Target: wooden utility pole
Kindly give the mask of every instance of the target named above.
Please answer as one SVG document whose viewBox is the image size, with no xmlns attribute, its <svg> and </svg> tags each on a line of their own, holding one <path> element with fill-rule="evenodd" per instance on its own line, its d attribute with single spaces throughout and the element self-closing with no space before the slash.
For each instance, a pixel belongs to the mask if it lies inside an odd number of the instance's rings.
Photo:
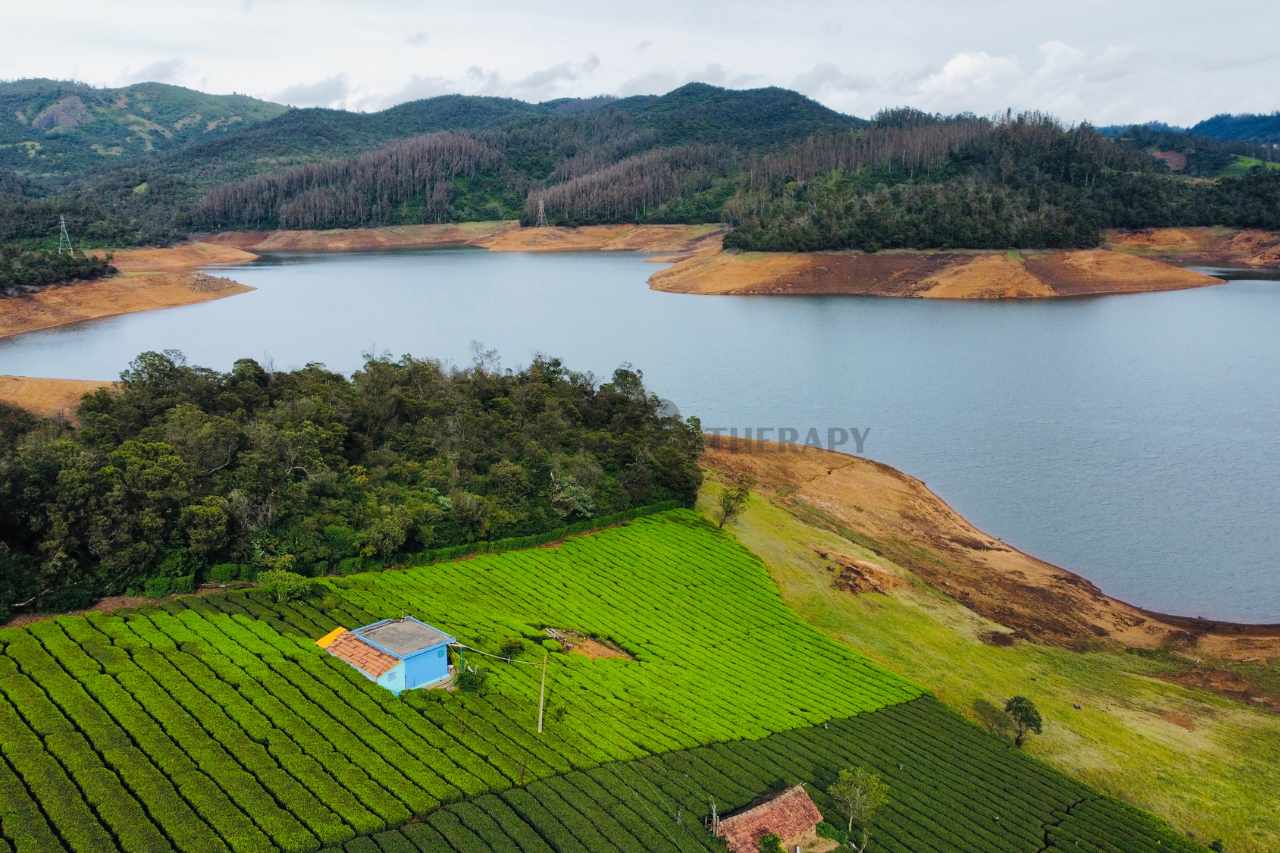
<svg viewBox="0 0 1280 853">
<path fill-rule="evenodd" d="M 542 669 L 539 704 L 538 715 L 538 723 L 537 730 L 540 735 L 544 731 L 545 686 L 546 680 L 547 665 L 549 658 L 549 652 L 544 652 L 544 661 Z"/>
</svg>

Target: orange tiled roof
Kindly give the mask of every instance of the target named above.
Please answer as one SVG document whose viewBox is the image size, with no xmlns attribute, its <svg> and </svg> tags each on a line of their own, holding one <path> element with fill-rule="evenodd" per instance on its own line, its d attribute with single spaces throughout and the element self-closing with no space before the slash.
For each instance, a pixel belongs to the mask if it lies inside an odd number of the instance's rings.
<svg viewBox="0 0 1280 853">
<path fill-rule="evenodd" d="M 397 659 L 367 644 L 353 632 L 347 632 L 340 635 L 328 646 L 327 651 L 331 654 L 374 678 L 378 678 L 399 663 Z"/>
<path fill-rule="evenodd" d="M 763 836 L 770 833 L 777 835 L 785 843 L 812 831 L 822 819 L 822 815 L 801 785 L 796 785 L 771 799 L 737 814 L 720 820 L 718 833 L 726 842 L 731 853 L 755 853 Z"/>
</svg>

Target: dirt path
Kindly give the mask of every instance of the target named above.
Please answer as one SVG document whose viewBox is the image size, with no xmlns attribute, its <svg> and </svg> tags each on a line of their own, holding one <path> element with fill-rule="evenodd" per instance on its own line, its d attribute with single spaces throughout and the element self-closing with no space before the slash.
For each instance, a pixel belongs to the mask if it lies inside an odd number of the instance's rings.
<svg viewBox="0 0 1280 853">
<path fill-rule="evenodd" d="M 1253 626 L 1168 616 L 1147 611 L 1109 596 L 1082 577 L 1026 553 L 974 527 L 921 482 L 890 467 L 861 458 L 810 448 L 782 449 L 770 443 L 735 443 L 710 436 L 703 463 L 720 473 L 750 472 L 765 495 L 857 536 L 859 542 L 906 568 L 974 611 L 1006 626 L 1022 637 L 1080 649 L 1098 643 L 1117 643 L 1127 648 L 1172 650 L 1224 660 L 1254 661 L 1280 658 L 1280 625 Z"/>
</svg>

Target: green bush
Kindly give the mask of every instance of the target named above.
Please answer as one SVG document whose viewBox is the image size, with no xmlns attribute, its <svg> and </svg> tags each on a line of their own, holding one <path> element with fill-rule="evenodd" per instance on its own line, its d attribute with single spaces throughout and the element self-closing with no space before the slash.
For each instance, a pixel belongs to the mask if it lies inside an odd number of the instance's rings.
<svg viewBox="0 0 1280 853">
<path fill-rule="evenodd" d="M 258 579 L 261 589 L 277 604 L 306 599 L 320 593 L 325 587 L 321 582 L 284 569 L 272 569 L 258 574 Z"/>
<path fill-rule="evenodd" d="M 256 574 L 253 565 L 246 564 L 225 562 L 211 566 L 207 574 L 208 581 L 219 583 L 229 583 L 237 581 L 252 581 Z"/>
</svg>

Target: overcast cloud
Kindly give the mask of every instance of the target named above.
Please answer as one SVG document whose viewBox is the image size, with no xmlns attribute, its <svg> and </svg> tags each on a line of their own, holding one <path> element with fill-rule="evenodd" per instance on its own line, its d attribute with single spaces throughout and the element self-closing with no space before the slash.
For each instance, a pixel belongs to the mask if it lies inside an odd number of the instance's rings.
<svg viewBox="0 0 1280 853">
<path fill-rule="evenodd" d="M 0 38 L 0 78 L 69 77 L 108 87 L 150 79 L 215 92 L 239 92 L 302 106 L 377 109 L 416 98 L 454 92 L 507 96 L 536 101 L 569 96 L 660 93 L 694 79 L 730 87 L 777 85 L 798 89 L 833 108 L 865 117 L 886 106 L 908 105 L 943 112 L 1039 108 L 1071 121 L 1107 123 L 1160 119 L 1185 125 L 1218 112 L 1270 112 L 1280 107 L 1280 13 L 1273 2 L 1224 0 L 1208 10 L 1201 1 L 1129 2 L 1024 2 L 905 0 L 889 3 L 652 1 L 642 4 L 489 0 L 481 11 L 425 0 L 234 0 L 84 2 L 50 0 L 24 5 L 5 1 Z"/>
</svg>

